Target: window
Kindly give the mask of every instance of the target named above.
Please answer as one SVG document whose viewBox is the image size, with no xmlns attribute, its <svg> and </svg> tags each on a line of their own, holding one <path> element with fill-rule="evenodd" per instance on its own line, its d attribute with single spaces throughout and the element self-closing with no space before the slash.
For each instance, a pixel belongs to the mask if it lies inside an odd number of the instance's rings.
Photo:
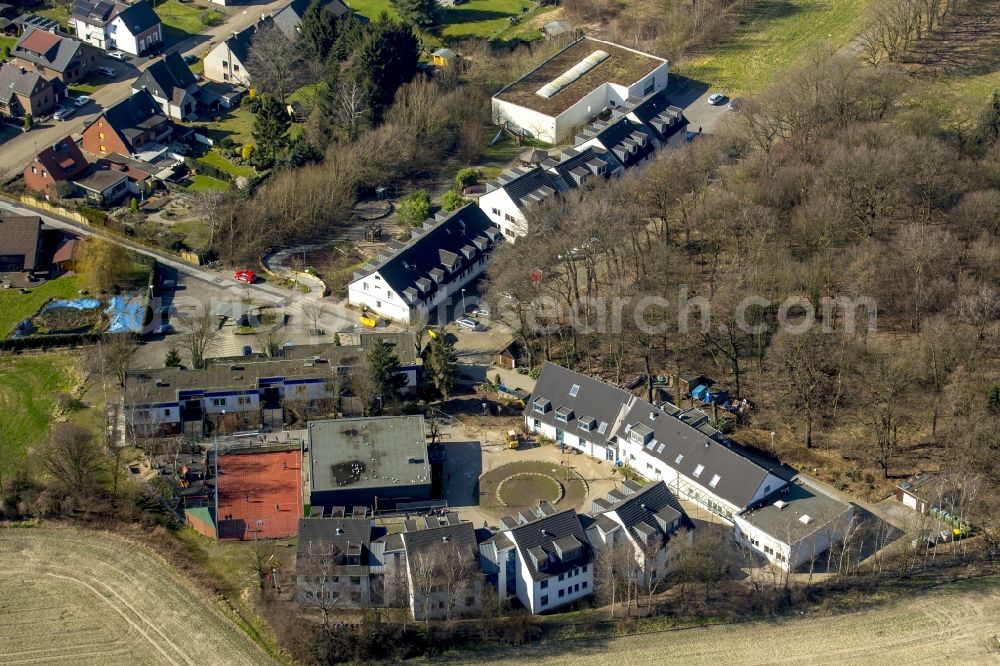
<svg viewBox="0 0 1000 666">
<path fill-rule="evenodd" d="M 583 581 L 581 585 L 582 589 L 586 590 L 588 586 L 588 582 L 587 581 Z"/>
<path fill-rule="evenodd" d="M 559 574 L 558 579 L 560 582 L 564 580 L 565 574 Z"/>
<path fill-rule="evenodd" d="M 172 416 L 171 415 L 172 410 L 168 408 L 164 410 L 164 416 L 168 417 Z"/>
<path fill-rule="evenodd" d="M 580 585 L 579 583 L 573 586 L 573 592 L 578 592 L 580 589 Z"/>
<path fill-rule="evenodd" d="M 544 589 L 543 590 L 548 588 L 548 580 L 543 580 L 540 584 L 540 589 Z"/>
<path fill-rule="evenodd" d="M 549 599 L 548 595 L 543 595 L 540 600 L 540 605 L 544 606 L 548 604 L 549 600 Z"/>
<path fill-rule="evenodd" d="M 501 217 L 501 213 L 499 209 L 494 207 L 493 209 L 492 207 L 492 214 L 497 217 Z"/>
<path fill-rule="evenodd" d="M 560 598 L 564 597 L 565 593 L 565 591 L 564 589 L 560 589 L 558 592 L 558 597 Z"/>
<path fill-rule="evenodd" d="M 99 146 L 99 151 L 102 152 L 106 152 L 106 148 L 103 144 Z"/>
<path fill-rule="evenodd" d="M 468 607 L 474 606 L 475 602 L 475 597 L 473 596 L 467 596 L 465 600 L 465 605 Z"/>
<path fill-rule="evenodd" d="M 586 564 L 584 564 L 581 568 L 581 572 L 584 573 L 586 573 L 588 569 L 588 565 Z"/>
<path fill-rule="evenodd" d="M 240 71 L 240 69 L 239 65 L 234 64 L 233 67 L 234 71 Z"/>
<path fill-rule="evenodd" d="M 47 178 L 48 176 L 47 172 L 43 170 L 42 174 L 43 178 Z"/>
<path fill-rule="evenodd" d="M 37 173 L 37 171 L 36 167 L 32 166 L 31 169 L 32 173 Z"/>
<path fill-rule="evenodd" d="M 683 459 L 683 454 L 681 454 L 677 456 L 675 460 L 675 464 L 680 464 Z"/>
<path fill-rule="evenodd" d="M 100 140 L 104 140 L 105 139 L 105 135 L 103 132 L 99 132 L 98 135 Z"/>
<path fill-rule="evenodd" d="M 541 421 L 538 419 L 533 419 L 533 428 L 536 429 L 540 429 L 541 427 Z"/>
<path fill-rule="evenodd" d="M 572 397 L 576 397 L 578 394 L 580 387 L 579 385 L 575 384 L 573 385 L 572 385 L 569 391 L 569 395 Z"/>
<path fill-rule="evenodd" d="M 361 581 L 361 580 L 360 576 L 351 576 L 350 579 L 350 583 L 355 585 L 359 585 Z"/>
<path fill-rule="evenodd" d="M 221 63 L 223 67 L 228 67 L 228 62 L 224 60 L 223 59 L 222 63 Z"/>
<path fill-rule="evenodd" d="M 223 398 L 213 398 L 212 401 L 212 405 L 215 406 L 223 406 L 226 404 L 226 400 Z"/>
<path fill-rule="evenodd" d="M 699 478 L 704 469 L 704 465 L 700 464 L 695 468 L 695 469 L 693 473 L 694 478 Z"/>
<path fill-rule="evenodd" d="M 713 477 L 709 483 L 710 488 L 715 488 L 720 480 L 721 479 L 720 475 L 717 474 L 713 476 Z"/>
<path fill-rule="evenodd" d="M 651 463 L 647 463 L 646 465 L 646 469 L 648 470 L 652 470 L 653 469 L 653 465 Z"/>
</svg>

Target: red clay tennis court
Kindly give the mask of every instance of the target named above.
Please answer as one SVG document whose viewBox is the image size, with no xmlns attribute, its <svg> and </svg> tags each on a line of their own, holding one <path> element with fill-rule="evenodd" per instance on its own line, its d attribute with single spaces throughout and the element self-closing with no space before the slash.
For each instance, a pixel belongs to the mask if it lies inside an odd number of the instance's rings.
<svg viewBox="0 0 1000 666">
<path fill-rule="evenodd" d="M 255 538 L 282 538 L 297 535 L 298 518 L 303 515 L 301 469 L 301 455 L 298 449 L 290 451 L 222 454 L 218 461 L 218 506 L 217 510 L 218 538 L 225 539 L 251 540 Z"/>
</svg>

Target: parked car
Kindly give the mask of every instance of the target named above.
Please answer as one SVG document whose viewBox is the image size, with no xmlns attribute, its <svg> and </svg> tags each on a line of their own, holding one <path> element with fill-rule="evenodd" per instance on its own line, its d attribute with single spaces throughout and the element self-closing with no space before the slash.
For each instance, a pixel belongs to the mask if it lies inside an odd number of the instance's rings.
<svg viewBox="0 0 1000 666">
<path fill-rule="evenodd" d="M 743 97 L 735 97 L 730 101 L 727 108 L 731 111 L 737 112 L 741 111 L 744 103 Z"/>
<path fill-rule="evenodd" d="M 240 270 L 236 271 L 234 275 L 236 280 L 249 284 L 253 284 L 256 280 L 256 276 L 254 272 L 249 270 Z"/>
<path fill-rule="evenodd" d="M 59 107 L 53 115 L 54 120 L 63 121 L 75 114 L 76 110 L 76 107 Z"/>
<path fill-rule="evenodd" d="M 478 331 L 482 329 L 481 324 L 476 320 L 472 318 L 468 317 L 464 317 L 457 320 L 456 324 L 461 328 L 472 331 Z"/>
<path fill-rule="evenodd" d="M 471 314 L 475 317 L 490 318 L 491 314 L 490 309 L 488 305 L 481 305 L 473 310 Z"/>
<path fill-rule="evenodd" d="M 174 289 L 176 286 L 176 281 L 172 279 L 164 279 L 161 283 L 162 289 Z"/>
<path fill-rule="evenodd" d="M 190 65 L 198 62 L 200 58 L 196 55 L 192 54 L 187 55 L 183 56 L 183 60 L 186 64 Z"/>
<path fill-rule="evenodd" d="M 101 75 L 108 78 L 113 78 L 117 75 L 117 71 L 113 68 L 104 66 L 97 68 L 97 72 Z"/>
<path fill-rule="evenodd" d="M 242 349 L 242 354 L 244 357 L 248 357 L 252 355 L 252 350 L 251 346 L 247 345 L 245 345 Z"/>
<path fill-rule="evenodd" d="M 108 57 L 116 60 L 124 63 L 127 59 L 126 55 L 122 51 L 116 50 L 107 53 Z"/>
<path fill-rule="evenodd" d="M 154 334 L 161 335 L 165 335 L 170 334 L 174 332 L 174 327 L 170 324 L 163 324 L 154 329 Z"/>
<path fill-rule="evenodd" d="M 714 93 L 707 98 L 707 103 L 711 105 L 719 105 L 725 100 L 725 96 L 720 93 Z"/>
<path fill-rule="evenodd" d="M 81 95 L 73 99 L 74 105 L 79 108 L 84 106 L 90 102 L 90 97 L 85 95 Z"/>
</svg>

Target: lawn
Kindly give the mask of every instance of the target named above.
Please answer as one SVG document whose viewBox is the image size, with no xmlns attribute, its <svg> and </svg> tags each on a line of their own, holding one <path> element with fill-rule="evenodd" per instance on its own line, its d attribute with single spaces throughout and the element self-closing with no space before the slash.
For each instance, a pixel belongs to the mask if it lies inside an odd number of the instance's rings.
<svg viewBox="0 0 1000 666">
<path fill-rule="evenodd" d="M 69 87 L 70 94 L 74 96 L 79 95 L 90 95 L 100 88 L 108 83 L 109 79 L 97 76 L 89 76 L 84 81 L 76 82 Z"/>
<path fill-rule="evenodd" d="M 190 183 L 184 186 L 185 191 L 194 193 L 212 190 L 225 191 L 229 189 L 229 184 L 220 180 L 208 176 L 200 175 L 195 175 L 190 178 Z"/>
<path fill-rule="evenodd" d="M 0 55 L 7 52 L 12 51 L 17 41 L 17 39 L 13 37 L 8 37 L 0 36 Z"/>
<path fill-rule="evenodd" d="M 74 361 L 68 353 L 53 353 L 26 355 L 0 355 L 0 472 L 6 476 L 22 466 L 27 451 L 42 442 L 46 438 L 53 415 L 56 394 L 71 391 L 75 381 L 73 377 Z"/>
<path fill-rule="evenodd" d="M 255 175 L 254 169 L 248 166 L 236 165 L 215 151 L 209 150 L 206 154 L 199 158 L 203 162 L 235 176 L 251 177 Z"/>
<path fill-rule="evenodd" d="M 254 116 L 248 109 L 242 107 L 227 112 L 220 121 L 208 123 L 206 127 L 210 138 L 217 141 L 227 137 L 240 144 L 253 143 L 252 132 Z"/>
<path fill-rule="evenodd" d="M 443 39 L 458 40 L 476 37 L 493 39 L 502 38 L 509 38 L 522 32 L 528 33 L 520 25 L 512 26 L 509 19 L 513 16 L 522 16 L 522 21 L 554 8 L 548 7 L 535 9 L 535 4 L 529 0 L 471 0 L 452 8 L 442 8 L 442 25 L 438 34 L 429 36 L 425 41 L 427 46 L 436 45 Z M 352 10 L 373 20 L 383 11 L 387 11 L 391 17 L 396 15 L 388 0 L 353 0 L 350 4 Z"/>
<path fill-rule="evenodd" d="M 168 0 L 156 4 L 155 10 L 161 19 L 165 32 L 173 36 L 174 41 L 179 41 L 190 35 L 198 33 L 207 25 L 211 25 L 221 19 L 222 15 L 214 9 L 208 9 L 195 4 L 183 4 L 177 0 Z M 207 21 L 201 20 L 204 13 Z"/>
<path fill-rule="evenodd" d="M 6 337 L 13 329 L 17 323 L 31 316 L 47 301 L 51 298 L 72 298 L 77 296 L 80 285 L 77 277 L 66 275 L 47 282 L 33 289 L 27 294 L 22 294 L 16 289 L 10 289 L 0 290 L 0 337 Z"/>
<path fill-rule="evenodd" d="M 744 15 L 743 25 L 734 36 L 695 55 L 677 68 L 678 73 L 706 83 L 729 94 L 743 94 L 757 91 L 776 79 L 781 72 L 793 68 L 802 62 L 812 49 L 828 44 L 835 48 L 845 45 L 857 34 L 868 0 L 785 0 L 757 4 Z"/>
<path fill-rule="evenodd" d="M 210 232 L 207 224 L 200 220 L 186 220 L 186 221 L 174 223 L 171 227 L 172 230 L 184 235 L 184 241 L 188 246 L 197 251 L 207 250 L 209 246 Z"/>
</svg>

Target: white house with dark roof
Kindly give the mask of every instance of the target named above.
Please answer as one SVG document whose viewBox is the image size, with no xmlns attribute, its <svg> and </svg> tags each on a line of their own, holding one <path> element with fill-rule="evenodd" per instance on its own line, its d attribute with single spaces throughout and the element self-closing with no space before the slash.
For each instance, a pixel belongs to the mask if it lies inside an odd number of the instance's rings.
<svg viewBox="0 0 1000 666">
<path fill-rule="evenodd" d="M 194 115 L 197 107 L 196 95 L 198 91 L 197 79 L 178 52 L 174 52 L 150 65 L 132 84 L 133 92 L 148 90 L 166 115 L 177 120 L 185 120 Z"/>
<path fill-rule="evenodd" d="M 108 50 L 117 49 L 136 56 L 143 54 L 163 41 L 161 22 L 151 5 L 144 0 L 129 4 L 110 0 L 74 0 L 71 17 L 77 36 L 85 42 L 99 48 Z"/>
<path fill-rule="evenodd" d="M 819 559 L 835 544 L 842 541 L 854 519 L 854 505 L 831 496 L 804 477 L 798 476 L 776 494 L 757 502 L 735 517 L 736 537 L 762 554 L 773 564 L 786 571 L 794 571 L 811 560 Z"/>
<path fill-rule="evenodd" d="M 377 263 L 367 265 L 355 274 L 348 286 L 348 299 L 350 303 L 387 318 L 408 323 L 425 320 L 433 309 L 443 304 L 486 269 L 492 249 L 502 240 L 501 230 L 475 205 L 470 204 L 452 213 L 440 212 L 436 218 L 427 220 L 422 228 L 414 230 L 411 240 L 403 246 L 379 256 Z"/>
<path fill-rule="evenodd" d="M 664 481 L 675 496 L 688 499 L 730 523 L 739 512 L 786 485 L 787 481 L 774 472 L 779 469 L 726 439 L 707 423 L 707 415 L 697 410 L 682 410 L 671 404 L 653 405 L 623 390 L 547 362 L 523 413 L 528 430 L 549 437 L 559 443 L 576 448 L 592 456 L 626 465 L 650 481 Z"/>
<path fill-rule="evenodd" d="M 580 516 L 572 509 L 557 511 L 544 502 L 536 511 L 522 511 L 516 518 L 508 516 L 501 521 L 501 530 L 480 545 L 483 568 L 491 582 L 496 578 L 499 598 L 503 600 L 515 596 L 533 614 L 545 613 L 593 594 L 593 550 L 587 538 Z"/>
<path fill-rule="evenodd" d="M 495 123 L 548 143 L 559 143 L 607 109 L 618 107 L 631 98 L 644 98 L 667 87 L 669 64 L 662 58 L 597 39 L 583 36 L 518 80 L 499 91 L 492 99 L 492 112 Z"/>
</svg>

